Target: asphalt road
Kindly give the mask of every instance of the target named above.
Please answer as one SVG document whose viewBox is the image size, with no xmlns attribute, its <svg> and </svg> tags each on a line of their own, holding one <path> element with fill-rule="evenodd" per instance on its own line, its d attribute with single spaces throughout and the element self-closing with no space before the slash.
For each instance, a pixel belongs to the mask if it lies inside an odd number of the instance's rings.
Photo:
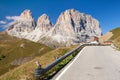
<svg viewBox="0 0 120 80">
<path fill-rule="evenodd" d="M 89 46 L 87 47 L 86 47 L 78 54 L 74 60 L 70 62 L 67 66 L 56 75 L 52 80 L 120 80 L 120 52 L 117 51 L 113 49 L 109 46 Z"/>
</svg>

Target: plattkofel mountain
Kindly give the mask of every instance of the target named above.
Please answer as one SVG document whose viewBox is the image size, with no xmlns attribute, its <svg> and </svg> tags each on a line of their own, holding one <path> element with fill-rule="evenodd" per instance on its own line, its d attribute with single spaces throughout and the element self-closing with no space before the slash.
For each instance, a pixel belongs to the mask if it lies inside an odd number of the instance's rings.
<svg viewBox="0 0 120 80">
<path fill-rule="evenodd" d="M 69 9 L 64 12 L 62 12 L 58 18 L 57 23 L 53 25 L 49 18 L 46 14 L 44 14 L 38 18 L 38 19 L 37 23 L 32 16 L 32 14 L 30 10 L 26 10 L 21 13 L 19 17 L 19 19 L 15 20 L 14 21 L 12 25 L 10 25 L 6 31 L 10 36 L 14 36 L 19 38 L 26 39 L 36 42 L 39 42 L 47 45 L 52 47 L 57 46 L 65 46 L 74 45 L 83 42 L 88 42 L 93 41 L 92 37 L 97 36 L 95 37 L 100 37 L 102 33 L 99 22 L 94 18 L 91 16 L 80 12 L 74 9 Z"/>
</svg>

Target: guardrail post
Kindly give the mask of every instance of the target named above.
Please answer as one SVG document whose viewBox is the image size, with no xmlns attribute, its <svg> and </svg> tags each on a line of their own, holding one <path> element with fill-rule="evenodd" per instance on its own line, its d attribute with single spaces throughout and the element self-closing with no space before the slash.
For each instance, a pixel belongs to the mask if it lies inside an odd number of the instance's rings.
<svg viewBox="0 0 120 80">
<path fill-rule="evenodd" d="M 81 44 L 83 45 L 79 45 L 76 49 L 72 50 L 71 51 L 66 53 L 66 54 L 59 58 L 58 57 L 54 57 L 56 60 L 44 68 L 41 68 L 41 66 L 39 62 L 40 61 L 36 61 L 37 68 L 36 68 L 34 72 L 34 76 L 36 80 L 40 80 L 46 76 L 43 75 L 50 70 L 62 61 L 64 60 L 71 55 L 72 55 L 77 52 L 78 54 L 78 50 L 79 51 L 85 46 L 89 44 Z M 45 79 L 43 79 L 43 80 L 44 80 Z"/>
<path fill-rule="evenodd" d="M 37 68 L 36 68 L 34 72 L 35 80 L 40 80 L 40 78 L 44 73 L 44 69 L 40 67 L 42 66 L 40 65 L 39 61 L 36 61 Z"/>
</svg>

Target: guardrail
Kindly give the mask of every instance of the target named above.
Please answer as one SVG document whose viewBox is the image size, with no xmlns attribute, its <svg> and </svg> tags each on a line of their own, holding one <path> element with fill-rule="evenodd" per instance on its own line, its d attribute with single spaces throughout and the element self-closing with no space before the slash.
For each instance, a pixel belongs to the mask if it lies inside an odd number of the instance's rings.
<svg viewBox="0 0 120 80">
<path fill-rule="evenodd" d="M 65 59 L 71 55 L 75 52 L 79 52 L 83 47 L 88 46 L 107 46 L 105 45 L 100 45 L 96 44 L 98 45 L 94 44 L 83 44 L 79 46 L 75 49 L 67 53 L 61 57 L 59 58 L 55 61 L 44 68 L 41 68 L 41 66 L 38 61 L 36 63 L 38 67 L 39 68 L 35 69 L 34 74 L 34 76 L 36 80 L 40 80 L 40 76 L 41 77 L 47 72 L 53 68 L 55 66 Z"/>
</svg>

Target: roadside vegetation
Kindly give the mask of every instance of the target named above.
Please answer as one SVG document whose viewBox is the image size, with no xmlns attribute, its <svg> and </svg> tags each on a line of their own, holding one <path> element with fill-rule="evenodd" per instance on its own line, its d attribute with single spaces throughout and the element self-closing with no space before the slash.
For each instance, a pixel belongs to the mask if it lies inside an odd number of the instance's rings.
<svg viewBox="0 0 120 80">
<path fill-rule="evenodd" d="M 75 57 L 78 53 L 78 52 L 84 48 L 84 46 L 81 46 L 83 47 L 79 47 L 81 48 L 73 53 L 71 53 L 73 54 L 69 56 L 59 63 L 46 73 L 43 75 L 42 76 L 40 79 L 41 80 L 49 80 L 55 75 L 63 68 L 72 60 L 74 59 L 72 58 L 76 58 Z"/>
<path fill-rule="evenodd" d="M 75 48 L 77 46 L 73 46 L 71 47 L 66 47 L 58 48 L 54 50 L 47 52 L 43 55 L 36 57 L 32 60 L 26 63 L 25 63 L 18 67 L 13 69 L 14 70 L 10 70 L 5 74 L 1 76 L 0 75 L 0 80 L 34 80 L 34 76 L 33 75 L 34 71 L 37 67 L 35 63 L 37 60 L 39 61 L 43 68 L 52 62 L 56 60 L 56 58 L 57 58 L 63 55 L 67 52 Z M 48 50 L 44 50 L 42 51 L 46 51 Z"/>
<path fill-rule="evenodd" d="M 53 50 L 53 49 L 49 47 L 39 43 L 35 43 L 24 39 L 20 39 L 13 37 L 9 36 L 5 33 L 0 33 L 0 75 L 2 75 L 6 73 L 6 72 L 10 72 L 11 71 L 15 68 L 21 65 L 34 59 L 35 57 L 44 55 L 46 53 Z"/>
</svg>

